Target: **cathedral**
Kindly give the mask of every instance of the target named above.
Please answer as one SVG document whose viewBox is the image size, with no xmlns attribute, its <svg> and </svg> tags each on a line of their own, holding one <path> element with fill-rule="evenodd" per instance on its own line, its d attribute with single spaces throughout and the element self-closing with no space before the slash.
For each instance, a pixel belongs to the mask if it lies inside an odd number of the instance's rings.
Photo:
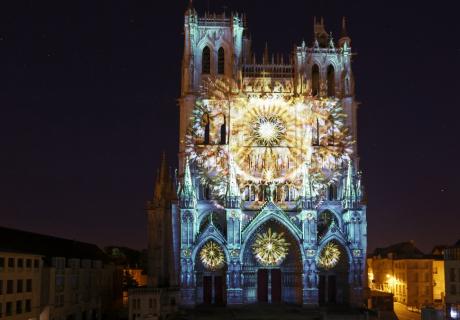
<svg viewBox="0 0 460 320">
<path fill-rule="evenodd" d="M 357 152 L 357 103 L 354 93 L 354 80 L 351 66 L 352 50 L 344 18 L 340 36 L 335 39 L 327 31 L 323 18 L 314 20 L 312 41 L 296 44 L 288 54 L 271 54 L 266 47 L 262 57 L 258 57 L 252 52 L 244 15 L 206 14 L 200 16 L 190 4 L 184 15 L 184 42 L 181 79 L 179 153 L 179 167 L 176 175 L 169 174 L 164 158 L 157 176 L 154 197 L 147 205 L 149 229 L 149 287 L 177 292 L 173 302 L 188 307 L 204 304 L 237 305 L 259 303 L 288 303 L 312 307 L 334 304 L 359 306 L 363 304 L 367 232 L 366 213 Z"/>
</svg>

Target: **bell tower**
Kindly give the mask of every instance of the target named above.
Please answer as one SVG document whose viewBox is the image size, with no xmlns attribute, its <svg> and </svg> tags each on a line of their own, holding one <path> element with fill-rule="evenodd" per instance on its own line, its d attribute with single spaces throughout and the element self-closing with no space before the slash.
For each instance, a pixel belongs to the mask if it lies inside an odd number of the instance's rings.
<svg viewBox="0 0 460 320">
<path fill-rule="evenodd" d="M 243 16 L 235 14 L 228 16 L 224 13 L 219 15 L 215 14 L 207 14 L 199 17 L 191 1 L 184 15 L 184 46 L 182 62 L 182 72 L 181 95 L 179 99 L 180 115 L 179 158 L 180 175 L 184 166 L 184 159 L 185 137 L 187 129 L 189 125 L 189 121 L 196 99 L 199 94 L 204 80 L 211 77 L 222 78 L 230 78 L 237 81 L 240 76 L 243 48 Z"/>
</svg>

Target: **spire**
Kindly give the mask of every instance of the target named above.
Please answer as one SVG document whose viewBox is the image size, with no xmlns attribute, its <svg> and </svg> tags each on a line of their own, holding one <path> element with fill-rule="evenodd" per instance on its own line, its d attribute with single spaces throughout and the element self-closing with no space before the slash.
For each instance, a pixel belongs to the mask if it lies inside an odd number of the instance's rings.
<svg viewBox="0 0 460 320">
<path fill-rule="evenodd" d="M 338 42 L 339 47 L 344 47 L 344 50 L 351 45 L 351 39 L 348 35 L 348 33 L 346 23 L 346 19 L 344 16 L 342 19 L 341 36 Z"/>
<path fill-rule="evenodd" d="M 313 207 L 313 189 L 310 177 L 309 170 L 309 165 L 310 164 L 304 163 L 302 167 L 302 186 L 300 198 L 302 209 L 312 209 Z"/>
<path fill-rule="evenodd" d="M 154 190 L 153 199 L 158 200 L 160 199 L 162 191 L 161 192 L 160 175 L 160 171 L 158 168 L 156 171 L 156 176 Z"/>
<path fill-rule="evenodd" d="M 191 208 L 195 207 L 196 203 L 196 197 L 194 187 L 192 180 L 190 169 L 188 157 L 187 156 L 185 163 L 183 183 L 182 183 L 180 192 L 179 194 L 181 206 L 183 208 Z"/>
<path fill-rule="evenodd" d="M 187 8 L 185 12 L 185 15 L 196 15 L 196 11 L 193 6 L 193 0 L 189 0 L 189 2 Z"/>
<path fill-rule="evenodd" d="M 240 208 L 241 196 L 238 184 L 236 178 L 235 168 L 234 166 L 233 159 L 231 158 L 229 159 L 228 170 L 229 170 L 226 194 L 225 198 L 226 202 L 225 206 L 228 208 Z"/>
<path fill-rule="evenodd" d="M 346 18 L 344 15 L 342 18 L 341 36 L 342 37 L 348 37 L 348 35 L 346 25 Z"/>
<path fill-rule="evenodd" d="M 329 48 L 333 49 L 334 47 L 335 49 L 334 40 L 332 34 L 332 32 L 330 32 L 329 37 Z"/>
<path fill-rule="evenodd" d="M 309 171 L 309 166 L 306 164 L 308 163 L 304 163 L 303 167 L 302 188 L 301 196 L 307 199 L 311 199 L 313 197 L 312 188 Z"/>
<path fill-rule="evenodd" d="M 240 192 L 238 184 L 236 179 L 236 175 L 233 160 L 231 159 L 228 166 L 229 170 L 228 180 L 226 194 L 227 197 L 232 196 L 240 196 Z"/>
<path fill-rule="evenodd" d="M 166 155 L 163 151 L 160 167 L 161 168 L 157 169 L 155 185 L 154 190 L 154 194 L 153 198 L 156 203 L 159 204 L 165 197 L 165 193 L 167 188 L 168 178 L 167 170 Z"/>
<path fill-rule="evenodd" d="M 265 46 L 263 57 L 263 61 L 262 64 L 268 64 L 269 62 L 269 55 L 268 48 L 268 44 L 266 41 Z"/>
<path fill-rule="evenodd" d="M 344 184 L 343 201 L 343 205 L 345 209 L 351 209 L 356 207 L 360 199 L 359 198 L 357 191 L 357 187 L 355 179 L 355 176 L 356 178 L 353 162 L 350 158 L 348 165 L 347 174 Z"/>
</svg>

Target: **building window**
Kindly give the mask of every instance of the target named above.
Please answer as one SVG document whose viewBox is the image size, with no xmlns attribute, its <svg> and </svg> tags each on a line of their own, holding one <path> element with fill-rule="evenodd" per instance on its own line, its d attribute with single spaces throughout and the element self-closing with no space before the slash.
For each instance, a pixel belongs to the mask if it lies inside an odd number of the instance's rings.
<svg viewBox="0 0 460 320">
<path fill-rule="evenodd" d="M 25 312 L 31 312 L 31 300 L 29 299 L 28 298 L 25 302 Z"/>
<path fill-rule="evenodd" d="M 203 144 L 209 144 L 210 142 L 210 130 L 211 122 L 210 117 L 208 113 L 205 113 L 202 118 L 202 124 L 204 128 L 204 139 Z"/>
<path fill-rule="evenodd" d="M 315 96 L 319 94 L 320 84 L 319 69 L 318 65 L 314 64 L 312 68 L 312 95 Z"/>
<path fill-rule="evenodd" d="M 226 119 L 224 116 L 224 121 L 222 125 L 221 124 L 220 135 L 220 144 L 222 145 L 226 144 Z"/>
<path fill-rule="evenodd" d="M 218 51 L 218 74 L 224 74 L 225 64 L 225 53 L 224 48 L 221 47 Z"/>
<path fill-rule="evenodd" d="M 17 281 L 17 290 L 16 292 L 18 293 L 22 293 L 23 291 L 23 281 L 24 280 L 20 279 L 18 280 Z"/>
<path fill-rule="evenodd" d="M 27 279 L 26 282 L 26 292 L 32 292 L 32 279 Z"/>
<path fill-rule="evenodd" d="M 149 308 L 153 308 L 153 302 L 152 298 L 149 298 Z"/>
<path fill-rule="evenodd" d="M 38 269 L 39 267 L 39 259 L 34 259 L 34 268 Z"/>
<path fill-rule="evenodd" d="M 210 64 L 211 66 L 210 59 L 211 59 L 210 50 L 208 46 L 207 46 L 203 49 L 202 54 L 202 74 L 210 74 Z"/>
<path fill-rule="evenodd" d="M 135 309 L 136 309 L 136 299 L 133 299 L 132 302 L 132 308 Z"/>
<path fill-rule="evenodd" d="M 13 280 L 7 280 L 7 284 L 6 293 L 8 294 L 12 294 L 13 292 Z"/>
<path fill-rule="evenodd" d="M 16 301 L 16 314 L 21 314 L 22 312 L 22 301 L 20 300 L 18 301 Z"/>
<path fill-rule="evenodd" d="M 17 267 L 19 268 L 23 268 L 24 266 L 24 260 L 22 258 L 18 258 L 17 261 Z"/>
<path fill-rule="evenodd" d="M 455 270 L 454 268 L 450 268 L 450 280 L 451 282 L 455 282 L 456 281 L 455 278 L 456 280 L 455 274 Z"/>
<path fill-rule="evenodd" d="M 6 305 L 6 316 L 11 316 L 12 314 L 12 302 L 7 302 Z"/>
<path fill-rule="evenodd" d="M 14 258 L 8 258 L 8 267 L 10 268 L 14 268 L 15 264 L 14 263 Z"/>
<path fill-rule="evenodd" d="M 4 257 L 0 257 L 0 268 L 4 268 L 5 262 L 5 258 Z"/>
<path fill-rule="evenodd" d="M 456 295 L 457 293 L 456 289 L 456 285 L 455 284 L 451 284 L 450 292 L 452 295 Z"/>
<path fill-rule="evenodd" d="M 32 268 L 32 259 L 26 259 L 26 268 Z"/>
<path fill-rule="evenodd" d="M 331 65 L 329 65 L 327 71 L 327 84 L 328 96 L 331 97 L 335 96 L 335 74 L 334 67 Z"/>
<path fill-rule="evenodd" d="M 3 280 L 0 280 L 0 295 L 4 294 L 3 293 Z"/>
<path fill-rule="evenodd" d="M 3 315 L 3 305 L 0 301 L 0 319 Z"/>
</svg>

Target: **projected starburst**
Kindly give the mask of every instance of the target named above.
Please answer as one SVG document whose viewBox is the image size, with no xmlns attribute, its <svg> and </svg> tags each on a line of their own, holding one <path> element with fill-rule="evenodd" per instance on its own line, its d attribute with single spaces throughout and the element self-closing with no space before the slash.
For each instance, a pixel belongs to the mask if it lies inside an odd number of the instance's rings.
<svg viewBox="0 0 460 320">
<path fill-rule="evenodd" d="M 203 247 L 200 252 L 200 258 L 203 264 L 207 269 L 214 270 L 220 269 L 224 265 L 225 261 L 224 255 L 223 251 L 219 245 L 213 241 L 208 241 Z"/>
<path fill-rule="evenodd" d="M 252 246 L 253 252 L 257 260 L 262 264 L 268 266 L 274 266 L 279 264 L 283 261 L 287 254 L 289 245 L 283 237 L 284 233 L 280 233 L 272 232 L 270 227 L 267 232 L 262 234 L 257 234 L 253 245 Z"/>
<path fill-rule="evenodd" d="M 265 146 L 271 146 L 278 145 L 286 131 L 284 123 L 277 117 L 273 115 L 268 115 L 266 116 L 260 116 L 252 126 L 252 135 L 255 139 L 258 144 Z"/>
<path fill-rule="evenodd" d="M 336 266 L 340 259 L 341 253 L 339 248 L 338 245 L 332 242 L 329 242 L 322 250 L 318 259 L 318 266 L 324 269 L 330 269 Z"/>
</svg>

